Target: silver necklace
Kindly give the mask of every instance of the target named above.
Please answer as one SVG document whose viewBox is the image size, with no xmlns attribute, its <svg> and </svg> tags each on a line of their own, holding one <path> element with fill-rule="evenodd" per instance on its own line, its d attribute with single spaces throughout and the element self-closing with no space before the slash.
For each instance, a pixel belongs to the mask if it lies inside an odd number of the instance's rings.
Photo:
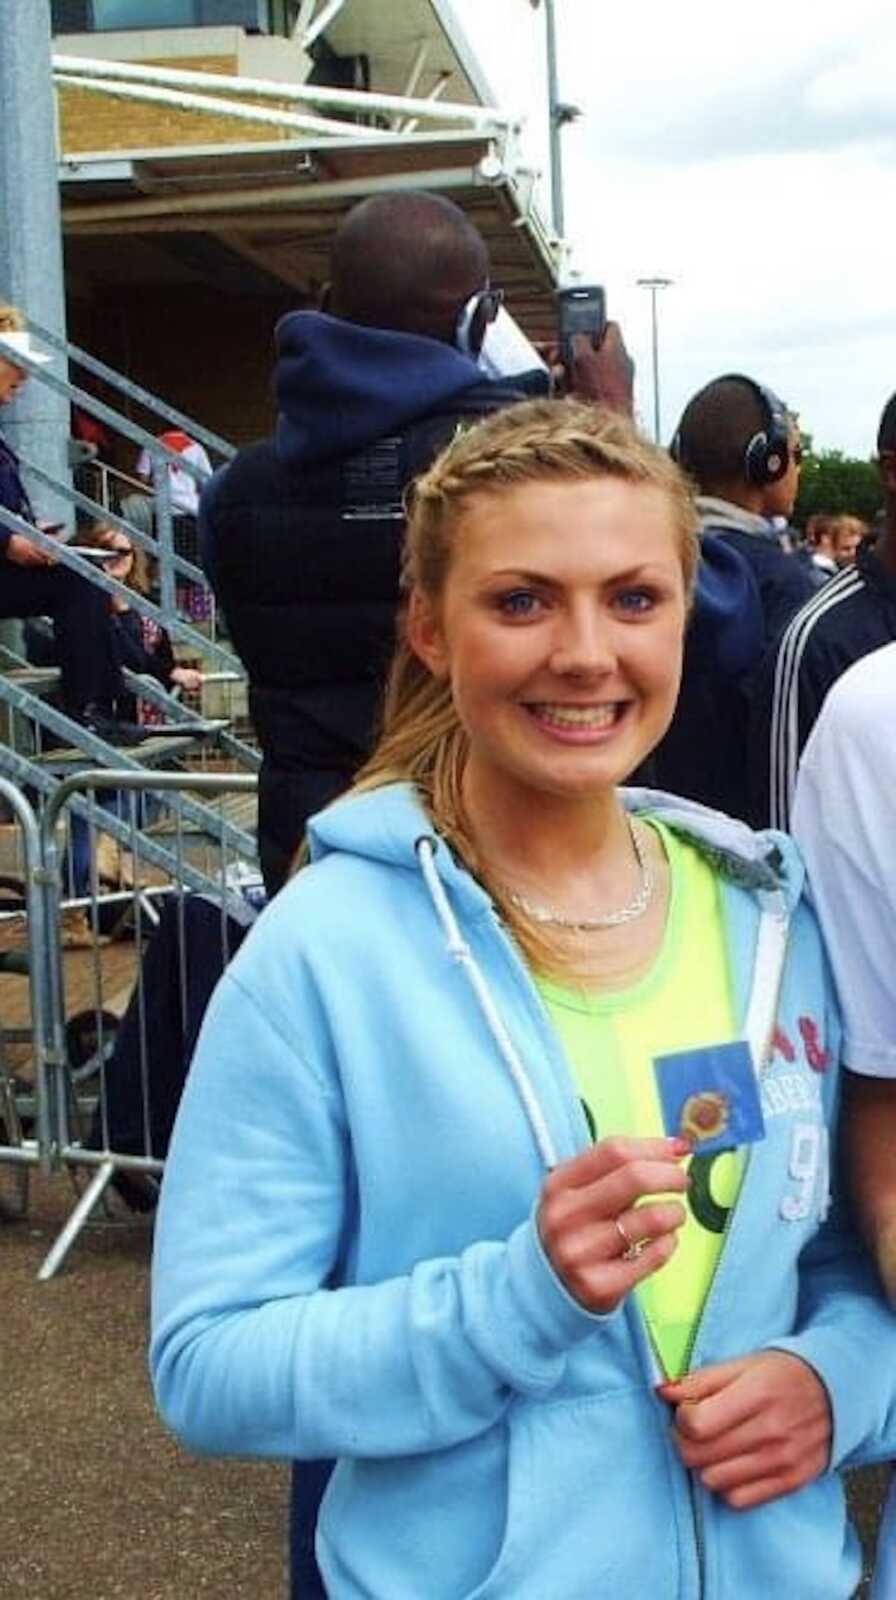
<svg viewBox="0 0 896 1600">
<path fill-rule="evenodd" d="M 521 894 L 507 890 L 510 902 L 532 920 L 538 923 L 578 932 L 590 932 L 615 927 L 636 920 L 644 914 L 651 902 L 656 883 L 645 859 L 632 819 L 627 816 L 628 829 L 640 876 L 639 886 L 633 898 L 624 906 L 594 918 L 581 919 L 566 916 L 548 906 L 531 901 Z"/>
</svg>

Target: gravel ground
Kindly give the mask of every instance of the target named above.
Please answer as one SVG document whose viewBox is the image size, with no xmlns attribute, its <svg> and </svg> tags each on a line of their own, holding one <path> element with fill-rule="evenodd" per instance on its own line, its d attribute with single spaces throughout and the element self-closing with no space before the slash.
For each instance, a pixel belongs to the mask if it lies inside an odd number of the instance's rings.
<svg viewBox="0 0 896 1600">
<path fill-rule="evenodd" d="M 169 1438 L 155 1415 L 147 1381 L 145 1356 L 151 1234 L 147 1222 L 124 1213 L 114 1225 L 91 1228 L 75 1245 L 62 1271 L 48 1284 L 38 1284 L 34 1274 L 73 1202 L 67 1178 L 32 1180 L 31 1215 L 26 1223 L 0 1223 L 0 1363 L 5 1450 L 0 1487 L 0 1592 L 5 1600 L 193 1600 L 280 1600 L 285 1593 L 284 1569 L 286 1468 L 265 1463 L 202 1460 L 188 1455 Z M 855 1473 L 849 1493 L 866 1548 L 871 1548 L 884 1480 L 882 1472 Z M 9 1169 L 0 1169 L 0 1183 L 8 1183 Z"/>
<path fill-rule="evenodd" d="M 0 1224 L 0 1359 L 4 1453 L 0 1489 L 0 1591 L 6 1600 L 193 1600 L 280 1600 L 284 1593 L 286 1468 L 265 1463 L 199 1460 L 178 1448 L 153 1413 L 145 1357 L 151 1231 L 144 1220 L 125 1217 L 115 1228 L 90 1229 L 76 1244 L 63 1270 L 49 1284 L 38 1284 L 34 1274 L 73 1202 L 70 1182 L 62 1177 L 33 1182 L 30 1220 Z"/>
</svg>

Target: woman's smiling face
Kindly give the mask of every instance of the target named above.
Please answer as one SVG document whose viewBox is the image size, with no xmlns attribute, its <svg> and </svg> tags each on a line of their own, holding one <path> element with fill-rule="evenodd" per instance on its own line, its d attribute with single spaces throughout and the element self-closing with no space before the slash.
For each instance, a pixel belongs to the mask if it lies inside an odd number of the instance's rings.
<svg viewBox="0 0 896 1600">
<path fill-rule="evenodd" d="M 518 799 L 521 790 L 578 799 L 604 792 L 625 778 L 658 743 L 671 720 L 679 687 L 686 606 L 678 536 L 669 501 L 660 488 L 609 476 L 527 484 L 472 499 L 456 532 L 454 551 L 442 594 L 435 602 L 415 591 L 410 607 L 409 634 L 412 647 L 435 675 L 450 679 L 456 711 L 470 739 L 469 774 L 493 792 Z"/>
</svg>

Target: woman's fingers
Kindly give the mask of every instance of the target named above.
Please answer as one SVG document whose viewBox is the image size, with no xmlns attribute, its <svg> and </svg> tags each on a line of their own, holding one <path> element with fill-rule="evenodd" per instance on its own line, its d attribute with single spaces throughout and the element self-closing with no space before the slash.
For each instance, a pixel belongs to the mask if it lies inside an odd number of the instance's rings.
<svg viewBox="0 0 896 1600">
<path fill-rule="evenodd" d="M 724 1458 L 696 1470 L 701 1482 L 707 1490 L 720 1496 L 735 1509 L 742 1509 L 793 1491 L 811 1481 L 826 1469 L 829 1449 L 829 1431 L 820 1423 L 778 1439 L 755 1438 L 753 1447 L 738 1452 L 731 1446 L 731 1453 Z M 687 1463 L 687 1456 L 682 1449 L 682 1459 Z"/>
<path fill-rule="evenodd" d="M 652 1196 L 669 1196 L 686 1189 L 689 1180 L 680 1163 L 691 1147 L 684 1141 L 665 1139 L 617 1139 L 605 1141 L 554 1171 L 545 1183 L 538 1215 L 539 1234 L 552 1266 L 572 1296 L 599 1313 L 612 1310 L 635 1284 L 664 1264 L 675 1248 L 677 1231 L 685 1221 L 685 1209 L 674 1199 L 650 1200 Z"/>
<path fill-rule="evenodd" d="M 692 1153 L 692 1146 L 688 1141 L 678 1138 L 629 1138 L 620 1136 L 599 1141 L 575 1157 L 553 1169 L 545 1181 L 544 1189 L 546 1193 L 557 1187 L 567 1188 L 586 1187 L 598 1179 L 636 1160 L 679 1161 Z"/>
<path fill-rule="evenodd" d="M 647 1243 L 635 1257 L 628 1259 L 622 1254 L 610 1259 L 585 1260 L 570 1264 L 565 1271 L 552 1261 L 555 1270 L 569 1293 L 585 1308 L 597 1314 L 607 1314 L 613 1311 L 630 1291 L 640 1282 L 662 1267 L 671 1257 L 677 1246 L 677 1233 L 671 1232 Z"/>
<path fill-rule="evenodd" d="M 683 1168 L 673 1160 L 634 1160 L 614 1169 L 586 1186 L 563 1187 L 545 1184 L 539 1214 L 539 1228 L 543 1241 L 550 1252 L 554 1238 L 571 1229 L 589 1227 L 596 1222 L 613 1222 L 642 1200 L 651 1196 L 682 1193 L 688 1188 L 690 1180 Z"/>
<path fill-rule="evenodd" d="M 788 1352 L 769 1350 L 703 1370 L 677 1383 L 660 1385 L 658 1392 L 675 1406 L 675 1435 L 683 1463 L 697 1472 L 706 1488 L 721 1495 L 734 1508 L 744 1508 L 790 1492 L 815 1478 L 827 1466 L 832 1428 L 830 1404 L 826 1388 L 811 1366 Z"/>
</svg>

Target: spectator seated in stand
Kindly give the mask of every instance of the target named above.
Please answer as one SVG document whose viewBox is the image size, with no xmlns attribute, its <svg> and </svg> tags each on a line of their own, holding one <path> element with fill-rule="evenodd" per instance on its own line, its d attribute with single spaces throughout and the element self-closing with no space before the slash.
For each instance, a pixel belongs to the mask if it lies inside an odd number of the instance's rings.
<svg viewBox="0 0 896 1600">
<path fill-rule="evenodd" d="M 200 501 L 200 482 L 187 468 L 171 462 L 167 469 L 172 519 L 173 546 L 176 554 L 196 564 L 199 560 L 197 521 Z M 204 447 L 180 429 L 171 429 L 158 436 L 158 442 L 200 471 L 203 481 L 212 476 L 212 464 Z M 210 592 L 205 586 L 179 578 L 176 583 L 178 607 L 194 621 L 206 621 L 211 614 L 212 602 Z M 153 486 L 153 462 L 149 449 L 142 449 L 135 468 L 138 477 L 145 481 L 151 491 Z"/>
<path fill-rule="evenodd" d="M 22 619 L 47 615 L 53 619 L 58 663 L 61 669 L 63 710 L 105 736 L 115 738 L 114 705 L 122 685 L 115 635 L 104 592 L 23 535 L 0 522 L 0 619 Z M 17 353 L 43 364 L 53 359 L 33 345 L 18 309 L 0 304 L 0 406 L 9 406 L 27 381 L 28 372 L 14 360 Z M 0 434 L 0 506 L 42 531 L 56 531 L 57 526 L 38 520 L 23 481 L 18 456 L 9 441 Z"/>
<path fill-rule="evenodd" d="M 116 636 L 120 663 L 135 673 L 155 679 L 163 688 L 195 693 L 202 687 L 202 672 L 176 663 L 170 637 L 157 621 L 141 614 L 122 596 L 106 596 Z M 116 552 L 116 559 L 106 565 L 108 575 L 143 597 L 149 589 L 145 556 L 124 530 L 100 522 L 80 539 L 85 546 Z M 97 843 L 97 873 L 100 880 L 116 887 L 134 887 L 133 862 L 110 835 L 100 832 Z M 116 700 L 114 711 L 121 724 L 149 733 L 164 720 L 162 711 L 149 699 L 124 691 Z M 73 894 L 83 896 L 90 882 L 89 827 L 84 820 L 73 814 L 71 824 L 71 866 Z M 152 815 L 152 796 L 130 796 L 124 791 L 98 791 L 97 806 L 140 826 Z M 93 927 L 84 909 L 74 907 L 64 912 L 64 941 L 69 948 L 93 944 Z"/>
</svg>

